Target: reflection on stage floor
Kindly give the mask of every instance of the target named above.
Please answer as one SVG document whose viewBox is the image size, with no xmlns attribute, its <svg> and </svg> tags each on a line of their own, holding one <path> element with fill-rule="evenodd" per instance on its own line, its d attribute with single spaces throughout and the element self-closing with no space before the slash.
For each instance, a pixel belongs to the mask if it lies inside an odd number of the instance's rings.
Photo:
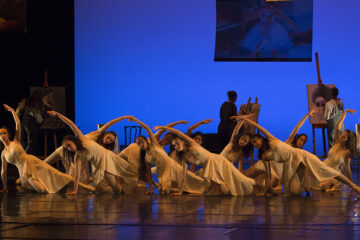
<svg viewBox="0 0 360 240">
<path fill-rule="evenodd" d="M 56 194 L 40 194 L 25 191 L 12 185 L 7 194 L 0 193 L 0 200 L 1 238 L 10 239 L 164 239 L 168 238 L 175 239 L 271 239 L 360 239 L 360 197 L 343 186 L 341 191 L 332 193 L 318 192 L 313 192 L 311 197 L 286 197 L 282 196 L 265 198 L 261 197 L 245 197 L 186 195 L 179 197 L 162 196 L 157 194 L 153 196 L 145 195 L 145 187 L 139 187 L 133 195 L 94 194 L 82 193 L 75 196 L 68 196 L 63 192 Z M 353 170 L 354 181 L 359 184 L 359 174 Z"/>
</svg>

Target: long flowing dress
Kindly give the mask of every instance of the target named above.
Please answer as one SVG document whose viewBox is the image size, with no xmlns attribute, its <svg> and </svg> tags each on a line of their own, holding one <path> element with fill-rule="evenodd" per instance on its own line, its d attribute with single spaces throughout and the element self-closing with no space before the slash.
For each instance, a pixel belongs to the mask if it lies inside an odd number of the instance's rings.
<svg viewBox="0 0 360 240">
<path fill-rule="evenodd" d="M 340 175 L 340 173 L 327 165 L 314 155 L 302 149 L 296 148 L 289 145 L 277 139 L 270 139 L 270 146 L 275 152 L 279 154 L 279 158 L 276 158 L 273 160 L 284 163 L 284 175 L 289 180 L 295 175 L 298 168 L 300 164 L 304 164 L 305 168 L 305 172 L 302 181 L 303 186 L 308 190 L 312 187 L 317 186 L 322 182 L 328 179 L 336 177 Z"/>
<path fill-rule="evenodd" d="M 94 185 L 97 186 L 103 181 L 105 173 L 106 172 L 119 177 L 124 180 L 124 186 L 128 189 L 132 189 L 137 183 L 138 179 L 137 175 L 132 172 L 128 171 L 129 167 L 129 163 L 127 162 L 118 155 L 111 151 L 106 149 L 94 141 L 90 139 L 85 136 L 79 137 L 84 147 L 88 151 L 89 157 L 89 161 L 91 162 L 94 180 L 93 181 Z M 101 191 L 102 189 L 96 188 Z"/>
<path fill-rule="evenodd" d="M 208 192 L 208 191 L 212 181 L 220 185 L 222 194 L 230 194 L 234 196 L 241 196 L 250 195 L 253 191 L 253 186 L 255 185 L 255 181 L 252 179 L 247 177 L 237 170 L 231 162 L 224 157 L 220 155 L 211 153 L 206 150 L 200 146 L 193 146 L 191 152 L 191 157 L 187 154 L 188 159 L 186 160 L 193 164 L 199 165 L 203 167 L 203 176 L 207 183 L 207 188 L 204 192 Z M 216 194 L 214 191 L 210 194 Z M 207 157 L 200 157 L 202 156 L 209 156 Z"/>
<path fill-rule="evenodd" d="M 162 191 L 169 192 L 174 183 L 179 187 L 182 182 L 183 178 L 183 169 L 181 165 L 167 155 L 163 148 L 160 146 L 153 146 L 150 152 L 146 154 L 146 161 L 156 166 L 157 173 L 160 186 Z M 183 191 L 194 194 L 203 194 L 205 187 L 203 178 L 197 176 L 192 172 L 187 170 L 186 177 L 183 188 Z"/>
<path fill-rule="evenodd" d="M 60 146 L 62 147 L 57 148 L 53 153 L 44 160 L 44 162 L 51 165 L 56 162 L 56 161 L 61 160 L 63 165 L 65 169 L 66 174 L 71 175 L 69 176 L 75 177 L 75 163 L 71 161 L 68 161 L 64 160 L 63 151 L 64 146 Z M 88 161 L 87 156 L 81 156 L 81 165 L 80 178 L 80 182 L 87 184 L 89 181 L 90 175 Z"/>
<path fill-rule="evenodd" d="M 9 143 L 13 146 L 10 146 L 10 152 L 7 154 L 3 152 L 5 159 L 10 163 L 16 166 L 18 169 L 22 187 L 27 189 L 34 190 L 33 188 L 27 180 L 30 177 L 39 181 L 45 188 L 48 193 L 56 193 L 68 184 L 74 181 L 74 178 L 57 170 L 41 160 L 34 156 L 26 153 L 20 144 L 14 141 L 14 142 Z"/>
</svg>

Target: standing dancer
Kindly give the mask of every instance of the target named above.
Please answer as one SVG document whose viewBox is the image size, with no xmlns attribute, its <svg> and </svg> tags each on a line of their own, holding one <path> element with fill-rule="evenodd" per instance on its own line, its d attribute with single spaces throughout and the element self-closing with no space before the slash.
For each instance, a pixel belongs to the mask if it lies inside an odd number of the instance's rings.
<svg viewBox="0 0 360 240">
<path fill-rule="evenodd" d="M 5 147 L 1 155 L 2 163 L 1 175 L 3 183 L 3 190 L 1 191 L 7 192 L 7 163 L 9 162 L 17 167 L 20 177 L 22 187 L 36 191 L 40 193 L 56 193 L 68 184 L 75 181 L 74 178 L 57 170 L 36 157 L 25 152 L 21 145 L 21 123 L 14 109 L 4 103 L 4 108 L 12 114 L 16 124 L 16 128 L 15 137 L 13 141 L 10 140 L 9 133 L 6 128 L 0 128 L 0 138 Z M 79 185 L 83 188 L 89 191 L 96 191 L 93 187 L 80 183 Z"/>
</svg>

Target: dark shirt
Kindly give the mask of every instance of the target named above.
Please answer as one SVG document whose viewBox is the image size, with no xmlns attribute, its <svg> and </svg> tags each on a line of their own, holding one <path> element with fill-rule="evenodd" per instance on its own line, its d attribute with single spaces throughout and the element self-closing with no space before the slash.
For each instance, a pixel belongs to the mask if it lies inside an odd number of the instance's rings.
<svg viewBox="0 0 360 240">
<path fill-rule="evenodd" d="M 229 123 L 233 125 L 234 123 L 234 121 L 230 119 L 228 119 L 232 116 L 236 116 L 237 114 L 237 108 L 235 104 L 227 101 L 222 104 L 220 111 L 220 116 L 221 122 L 225 123 Z"/>
</svg>

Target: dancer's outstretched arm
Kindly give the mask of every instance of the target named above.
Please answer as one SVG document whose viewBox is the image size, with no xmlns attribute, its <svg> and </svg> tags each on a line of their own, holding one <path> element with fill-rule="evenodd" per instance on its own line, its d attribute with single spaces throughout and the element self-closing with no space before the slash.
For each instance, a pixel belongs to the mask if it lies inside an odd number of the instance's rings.
<svg viewBox="0 0 360 240">
<path fill-rule="evenodd" d="M 307 113 L 298 123 L 292 131 L 289 137 L 285 142 L 285 143 L 290 144 L 294 141 L 295 137 L 299 130 L 303 125 L 309 116 L 313 116 L 317 111 L 317 108 L 314 108 L 310 111 L 312 112 Z"/>
<path fill-rule="evenodd" d="M 146 176 L 148 181 L 149 187 L 149 192 L 148 190 L 147 194 L 153 194 L 152 179 L 151 167 L 150 164 L 145 161 L 146 171 Z"/>
<path fill-rule="evenodd" d="M 194 130 L 203 124 L 208 124 L 212 122 L 214 120 L 212 119 L 206 119 L 204 120 L 203 120 L 197 123 L 192 125 L 193 126 L 190 126 L 186 134 L 189 136 L 191 135 Z"/>
<path fill-rule="evenodd" d="M 130 121 L 134 121 L 138 123 L 139 125 L 145 129 L 149 137 L 152 144 L 158 144 L 158 143 L 154 135 L 149 126 L 139 120 L 135 117 L 131 116 L 125 116 L 125 120 L 126 119 Z"/>
<path fill-rule="evenodd" d="M 188 171 L 187 169 L 188 167 L 186 162 L 182 161 L 182 176 L 181 183 L 177 183 L 179 184 L 179 190 L 181 191 L 174 193 L 170 194 L 173 196 L 179 196 L 183 194 L 185 183 L 187 175 L 187 171 Z"/>
<path fill-rule="evenodd" d="M 61 159 L 61 155 L 58 153 L 61 151 L 63 151 L 63 146 L 61 146 L 55 150 L 52 154 L 45 159 L 43 161 L 48 164 L 51 165 L 60 160 Z"/>
<path fill-rule="evenodd" d="M 3 154 L 4 154 L 2 151 L 1 156 L 2 165 L 1 172 L 1 177 L 3 184 L 3 188 L 0 192 L 8 192 L 7 187 L 7 162 Z"/>
<path fill-rule="evenodd" d="M 197 144 L 198 146 L 198 143 L 197 143 L 190 137 L 180 131 L 173 128 L 168 127 L 164 126 L 155 126 L 154 130 L 155 129 L 156 130 L 160 129 L 164 129 L 168 131 L 172 132 L 185 141 L 186 141 L 191 144 Z"/>
<path fill-rule="evenodd" d="M 10 111 L 14 119 L 15 123 L 15 136 L 14 141 L 21 142 L 21 125 L 20 120 L 18 116 L 13 108 L 6 104 L 2 105 L 4 106 L 5 110 Z"/>
<path fill-rule="evenodd" d="M 233 141 L 236 137 L 238 134 L 240 129 L 243 125 L 243 123 L 244 123 L 241 119 L 237 124 L 233 131 L 231 138 L 229 143 L 233 142 Z"/>
<path fill-rule="evenodd" d="M 66 195 L 75 195 L 77 193 L 80 179 L 81 171 L 81 158 L 77 152 L 74 157 L 75 164 L 75 168 L 74 185 L 74 190 L 71 192 L 67 192 Z"/>
<path fill-rule="evenodd" d="M 339 139 L 341 127 L 348 112 L 352 114 L 352 115 L 357 112 L 356 111 L 351 109 L 346 109 L 343 113 L 339 120 L 338 121 L 336 125 L 335 135 L 334 140 L 335 138 L 335 143 L 339 141 Z"/>
<path fill-rule="evenodd" d="M 264 194 L 266 195 L 269 191 L 270 189 L 271 177 L 271 173 L 270 162 L 265 160 L 264 163 L 266 175 L 265 184 Z"/>
<path fill-rule="evenodd" d="M 127 116 L 122 116 L 124 117 L 120 117 L 112 120 L 105 124 L 97 130 L 87 134 L 87 135 L 96 134 L 96 136 L 100 136 L 105 132 L 113 125 L 123 120 Z"/>
<path fill-rule="evenodd" d="M 242 116 L 236 116 L 237 119 L 242 119 L 244 120 L 251 125 L 255 127 L 268 138 L 271 139 L 276 139 L 273 135 L 264 128 L 255 122 Z"/>
<path fill-rule="evenodd" d="M 169 127 L 173 127 L 179 124 L 187 124 L 189 123 L 185 120 L 180 120 L 182 121 L 177 121 L 169 124 L 165 126 Z M 166 130 L 162 129 L 160 130 L 159 130 L 154 134 L 158 142 L 159 141 L 160 141 L 161 136 L 166 132 Z"/>
<path fill-rule="evenodd" d="M 48 114 L 51 116 L 57 117 L 70 127 L 75 134 L 79 137 L 83 137 L 84 136 L 82 132 L 80 130 L 75 124 L 74 122 L 73 122 L 69 119 L 63 115 L 55 111 L 48 111 Z"/>
</svg>

